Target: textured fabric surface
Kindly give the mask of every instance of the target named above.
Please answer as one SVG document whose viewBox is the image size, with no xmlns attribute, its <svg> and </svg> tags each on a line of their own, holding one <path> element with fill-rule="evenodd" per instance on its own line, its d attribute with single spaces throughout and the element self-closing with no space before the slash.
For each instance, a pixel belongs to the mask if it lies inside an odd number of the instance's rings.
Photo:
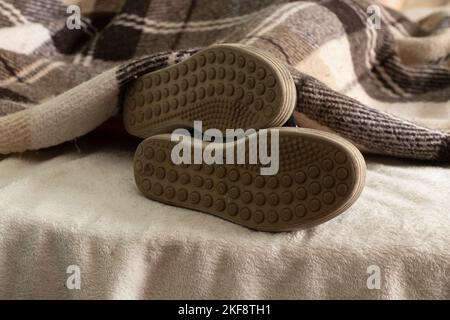
<svg viewBox="0 0 450 320">
<path fill-rule="evenodd" d="M 125 141 L 85 137 L 76 144 L 70 143 L 47 150 L 8 157 L 0 161 L 0 292 L 0 298 L 267 298 L 370 298 L 416 299 L 421 298 L 450 298 L 450 218 L 449 214 L 450 166 L 441 167 L 381 158 L 368 158 L 367 185 L 361 197 L 352 208 L 335 219 L 310 230 L 291 233 L 272 234 L 252 231 L 206 214 L 170 206 L 147 200 L 136 190 L 130 165 L 135 144 Z M 81 273 L 81 290 L 67 290 L 66 285 L 68 265 L 79 265 Z M 366 287 L 369 266 L 379 266 L 381 273 L 381 290 L 370 290 Z"/>
<path fill-rule="evenodd" d="M 448 131 L 450 127 L 450 75 L 449 66 L 450 40 L 449 17 L 445 14 L 438 14 L 415 24 L 397 12 L 380 6 L 381 28 L 377 29 L 369 22 L 368 7 L 374 2 L 355 0 L 318 0 L 314 1 L 254 0 L 227 1 L 219 0 L 88 0 L 84 1 L 28 0 L 0 0 L 0 152 L 5 154 L 50 146 L 73 139 L 91 130 L 120 111 L 120 94 L 127 83 L 141 74 L 179 62 L 203 47 L 216 43 L 242 43 L 260 48 L 278 58 L 292 70 L 298 93 L 297 113 L 302 125 L 333 131 L 351 140 L 361 148 L 375 153 L 427 160 L 450 158 L 450 141 Z M 83 14 L 81 30 L 69 30 L 66 26 L 68 15 L 66 10 L 69 3 L 79 3 Z"/>
</svg>

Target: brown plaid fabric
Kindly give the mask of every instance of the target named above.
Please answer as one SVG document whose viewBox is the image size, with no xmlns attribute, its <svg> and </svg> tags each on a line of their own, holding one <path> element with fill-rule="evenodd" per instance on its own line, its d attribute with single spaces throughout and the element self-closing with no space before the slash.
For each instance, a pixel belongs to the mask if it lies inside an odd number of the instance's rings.
<svg viewBox="0 0 450 320">
<path fill-rule="evenodd" d="M 280 0 L 110 0 L 0 0 L 0 153 L 18 152 L 51 146 L 73 139 L 90 131 L 120 111 L 122 90 L 127 83 L 143 74 L 181 61 L 204 47 L 217 43 L 242 43 L 257 47 L 277 57 L 289 67 L 295 80 L 298 92 L 297 117 L 301 126 L 307 126 L 335 132 L 351 140 L 362 149 L 375 153 L 427 160 L 450 160 L 450 99 L 450 15 L 436 14 L 416 24 L 397 12 L 380 6 L 381 28 L 376 28 L 369 22 L 371 1 L 341 0 L 292 1 Z M 67 5 L 76 3 L 81 7 L 81 29 L 70 30 L 67 26 Z"/>
</svg>

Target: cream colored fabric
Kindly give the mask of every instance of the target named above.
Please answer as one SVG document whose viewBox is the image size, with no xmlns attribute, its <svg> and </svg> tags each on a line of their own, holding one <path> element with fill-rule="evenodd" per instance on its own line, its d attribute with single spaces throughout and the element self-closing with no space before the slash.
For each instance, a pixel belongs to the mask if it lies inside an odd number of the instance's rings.
<svg viewBox="0 0 450 320">
<path fill-rule="evenodd" d="M 106 137 L 102 139 L 87 138 L 52 149 L 4 158 L 0 163 L 0 298 L 290 298 L 394 298 L 450 298 L 450 197 L 450 168 L 376 158 L 369 158 L 367 185 L 359 201 L 349 210 L 334 220 L 313 229 L 292 233 L 275 234 L 255 232 L 202 213 L 172 207 L 145 199 L 136 189 L 132 174 L 132 156 L 135 144 Z M 81 272 L 81 290 L 69 290 L 65 287 L 68 265 L 79 265 Z M 381 290 L 367 289 L 367 268 L 375 264 L 381 269 Z"/>
</svg>

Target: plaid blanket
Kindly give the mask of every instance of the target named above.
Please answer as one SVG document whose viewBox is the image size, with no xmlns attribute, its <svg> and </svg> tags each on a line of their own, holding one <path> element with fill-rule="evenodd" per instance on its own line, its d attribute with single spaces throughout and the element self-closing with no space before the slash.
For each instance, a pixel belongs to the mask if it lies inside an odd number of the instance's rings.
<svg viewBox="0 0 450 320">
<path fill-rule="evenodd" d="M 354 142 L 361 149 L 380 154 L 428 160 L 450 160 L 450 103 L 450 15 L 436 14 L 417 23 L 410 21 L 399 13 L 368 1 L 345 0 L 301 1 L 273 0 L 60 0 L 0 0 L 0 153 L 4 154 L 47 147 L 73 139 L 92 130 L 111 117 L 120 113 L 122 91 L 127 83 L 143 74 L 182 61 L 202 48 L 215 43 L 244 43 L 265 50 L 285 63 L 291 70 L 298 92 L 296 115 L 299 125 L 335 132 Z M 75 11 L 68 4 L 77 4 L 81 10 L 80 29 L 68 27 Z"/>
</svg>

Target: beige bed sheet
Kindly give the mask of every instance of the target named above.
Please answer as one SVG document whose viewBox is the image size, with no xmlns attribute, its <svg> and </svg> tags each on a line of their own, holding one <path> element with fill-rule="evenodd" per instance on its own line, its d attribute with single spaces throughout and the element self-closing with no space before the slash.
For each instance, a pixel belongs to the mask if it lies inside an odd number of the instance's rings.
<svg viewBox="0 0 450 320">
<path fill-rule="evenodd" d="M 369 157 L 367 187 L 358 202 L 348 211 L 330 222 L 309 230 L 292 233 L 272 234 L 252 231 L 203 213 L 172 207 L 145 199 L 135 187 L 132 174 L 132 155 L 135 145 L 124 140 L 90 136 L 73 143 L 34 153 L 7 157 L 0 161 L 0 298 L 122 298 L 127 299 L 150 298 L 259 298 L 263 299 L 346 298 L 392 299 L 450 298 L 450 167 Z M 71 264 L 80 267 L 80 290 L 67 288 L 68 268 Z M 377 267 L 380 272 L 380 289 L 368 289 L 367 280 Z"/>
</svg>

